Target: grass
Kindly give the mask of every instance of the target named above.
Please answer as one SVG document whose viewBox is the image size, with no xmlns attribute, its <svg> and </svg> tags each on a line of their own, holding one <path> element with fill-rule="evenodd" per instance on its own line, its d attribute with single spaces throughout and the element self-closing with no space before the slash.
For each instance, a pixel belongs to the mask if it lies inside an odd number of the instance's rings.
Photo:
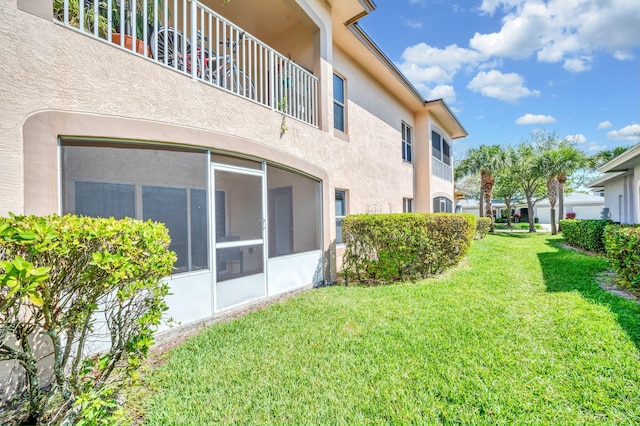
<svg viewBox="0 0 640 426">
<path fill-rule="evenodd" d="M 508 226 L 506 222 L 504 223 L 495 223 L 494 225 L 496 229 L 505 230 L 528 230 L 529 228 L 529 223 L 527 222 L 517 222 L 519 223 L 512 222 L 511 227 Z M 542 229 L 542 226 L 536 222 L 535 227 L 538 230 Z"/>
<path fill-rule="evenodd" d="M 640 424 L 640 306 L 601 290 L 592 276 L 608 268 L 605 260 L 560 248 L 557 236 L 501 233 L 474 243 L 467 263 L 441 278 L 374 288 L 336 286 L 315 290 L 227 323 L 215 325 L 169 353 L 164 364 L 149 374 L 128 408 L 141 411 L 146 425 L 243 423 L 283 424 Z"/>
</svg>

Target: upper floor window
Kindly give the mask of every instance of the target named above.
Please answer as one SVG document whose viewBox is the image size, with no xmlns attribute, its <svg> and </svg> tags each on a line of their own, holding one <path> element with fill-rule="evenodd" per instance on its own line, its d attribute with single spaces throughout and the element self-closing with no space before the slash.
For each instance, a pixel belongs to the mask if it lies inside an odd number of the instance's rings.
<svg viewBox="0 0 640 426">
<path fill-rule="evenodd" d="M 451 200 L 445 197 L 437 197 L 433 199 L 433 213 L 453 213 L 453 204 Z"/>
<path fill-rule="evenodd" d="M 345 80 L 334 73 L 333 78 L 333 85 L 334 107 L 334 128 L 345 133 L 346 129 L 346 116 L 345 101 L 346 97 L 345 88 Z"/>
<path fill-rule="evenodd" d="M 407 162 L 412 163 L 412 128 L 403 122 L 402 125 L 402 159 Z"/>
<path fill-rule="evenodd" d="M 437 159 L 441 161 L 446 165 L 451 166 L 450 143 L 436 131 L 432 131 L 432 156 Z"/>
<path fill-rule="evenodd" d="M 347 192 L 344 190 L 335 190 L 335 206 L 336 228 L 336 244 L 343 244 L 342 229 L 342 223 L 344 218 L 347 214 Z"/>
</svg>

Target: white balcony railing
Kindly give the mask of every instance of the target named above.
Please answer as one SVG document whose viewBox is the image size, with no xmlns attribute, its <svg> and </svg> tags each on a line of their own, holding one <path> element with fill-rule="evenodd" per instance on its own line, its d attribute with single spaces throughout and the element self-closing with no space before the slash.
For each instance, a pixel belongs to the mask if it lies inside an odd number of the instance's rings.
<svg viewBox="0 0 640 426">
<path fill-rule="evenodd" d="M 53 0 L 54 18 L 63 25 L 128 50 L 141 57 L 154 61 L 206 83 L 234 93 L 313 126 L 318 126 L 318 79 L 305 69 L 222 17 L 198 1 L 194 0 Z M 77 6 L 83 2 L 84 8 Z"/>
<path fill-rule="evenodd" d="M 438 159 L 432 156 L 432 175 L 449 182 L 453 182 L 452 168 Z"/>
</svg>

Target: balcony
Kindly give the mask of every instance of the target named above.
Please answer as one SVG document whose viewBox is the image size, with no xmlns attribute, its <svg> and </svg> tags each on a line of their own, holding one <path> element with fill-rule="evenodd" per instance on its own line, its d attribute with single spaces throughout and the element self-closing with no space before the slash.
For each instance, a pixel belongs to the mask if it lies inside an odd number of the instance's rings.
<svg viewBox="0 0 640 426">
<path fill-rule="evenodd" d="M 54 18 L 61 25 L 127 50 L 143 59 L 153 61 L 171 70 L 185 74 L 205 84 L 211 85 L 265 106 L 307 124 L 318 127 L 318 79 L 307 69 L 277 51 L 221 15 L 200 1 L 192 0 L 53 0 Z"/>
<path fill-rule="evenodd" d="M 448 165 L 436 158 L 432 156 L 432 175 L 444 180 L 448 182 L 453 182 L 453 177 L 452 170 L 451 166 Z"/>
</svg>

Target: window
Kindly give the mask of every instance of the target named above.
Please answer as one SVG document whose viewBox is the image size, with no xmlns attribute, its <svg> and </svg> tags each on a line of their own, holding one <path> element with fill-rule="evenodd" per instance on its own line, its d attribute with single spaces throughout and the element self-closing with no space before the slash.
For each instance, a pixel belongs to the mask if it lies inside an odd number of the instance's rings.
<svg viewBox="0 0 640 426">
<path fill-rule="evenodd" d="M 436 197 L 433 201 L 433 213 L 453 213 L 453 204 L 451 200 L 445 197 Z"/>
<path fill-rule="evenodd" d="M 432 131 L 432 156 L 447 165 L 451 167 L 451 162 L 450 147 L 449 143 L 438 133 L 436 131 Z"/>
<path fill-rule="evenodd" d="M 321 182 L 292 171 L 269 165 L 267 169 L 268 203 L 268 231 L 269 241 L 268 254 L 270 258 L 321 249 Z"/>
<path fill-rule="evenodd" d="M 408 212 L 413 212 L 413 199 L 411 198 L 403 198 L 403 212 L 407 213 Z"/>
<path fill-rule="evenodd" d="M 205 151 L 186 151 L 166 150 L 161 147 L 151 147 L 75 142 L 64 142 L 61 147 L 62 161 L 62 195 L 63 213 L 79 214 L 96 217 L 112 217 L 117 218 L 132 217 L 145 220 L 150 219 L 162 222 L 167 226 L 171 239 L 170 250 L 175 251 L 177 255 L 174 272 L 183 272 L 208 268 L 207 207 L 206 183 L 208 162 Z"/>
<path fill-rule="evenodd" d="M 346 128 L 345 99 L 346 99 L 345 92 L 345 83 L 344 79 L 335 74 L 333 76 L 333 85 L 334 107 L 334 128 L 342 132 L 346 132 Z"/>
<path fill-rule="evenodd" d="M 347 195 L 345 190 L 335 190 L 335 205 L 336 227 L 336 244 L 343 244 L 342 231 L 342 223 L 344 218 L 347 214 Z"/>
<path fill-rule="evenodd" d="M 432 145 L 432 152 L 431 173 L 432 175 L 449 182 L 453 182 L 453 171 L 451 165 L 452 161 L 451 156 L 450 146 L 449 142 L 436 131 L 432 131 L 431 137 Z"/>
<path fill-rule="evenodd" d="M 412 163 L 412 128 L 402 122 L 402 159 L 407 162 Z"/>
</svg>

